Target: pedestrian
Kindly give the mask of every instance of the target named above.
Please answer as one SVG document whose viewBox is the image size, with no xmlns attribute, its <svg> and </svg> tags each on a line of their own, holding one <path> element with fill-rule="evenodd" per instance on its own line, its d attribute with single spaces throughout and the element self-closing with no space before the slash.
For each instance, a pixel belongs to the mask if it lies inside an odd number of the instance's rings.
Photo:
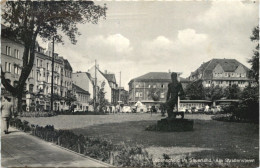
<svg viewBox="0 0 260 168">
<path fill-rule="evenodd" d="M 11 103 L 11 99 L 5 96 L 3 101 L 2 102 L 1 108 L 2 116 L 2 129 L 4 130 L 5 134 L 8 134 L 8 131 L 10 119 L 13 112 L 13 104 Z"/>
</svg>

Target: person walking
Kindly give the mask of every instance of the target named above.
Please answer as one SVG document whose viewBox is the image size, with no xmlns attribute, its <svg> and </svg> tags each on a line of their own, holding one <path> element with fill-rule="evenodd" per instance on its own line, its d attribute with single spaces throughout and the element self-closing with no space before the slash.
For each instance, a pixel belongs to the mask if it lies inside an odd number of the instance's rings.
<svg viewBox="0 0 260 168">
<path fill-rule="evenodd" d="M 4 97 L 4 101 L 3 99 L 1 106 L 2 117 L 1 115 L 2 119 L 2 128 L 6 135 L 7 133 L 8 135 L 8 131 L 10 119 L 13 112 L 13 104 L 11 103 L 11 99 L 7 97 Z"/>
</svg>

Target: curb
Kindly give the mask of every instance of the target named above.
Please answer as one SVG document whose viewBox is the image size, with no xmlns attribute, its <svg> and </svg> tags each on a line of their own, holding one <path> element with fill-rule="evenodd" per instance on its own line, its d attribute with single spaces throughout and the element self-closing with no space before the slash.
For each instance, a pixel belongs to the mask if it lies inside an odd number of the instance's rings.
<svg viewBox="0 0 260 168">
<path fill-rule="evenodd" d="M 105 166 L 103 167 L 116 167 L 113 165 L 111 165 L 107 163 L 101 161 L 90 157 L 76 152 L 71 150 L 55 144 L 51 142 L 46 141 L 36 136 L 34 136 L 28 132 L 24 132 L 15 128 L 16 127 L 10 127 L 13 129 L 20 132 L 28 135 L 31 136 L 31 137 L 47 143 L 53 146 L 55 146 L 61 149 L 65 150 L 69 152 L 77 155 L 88 159 L 94 161 L 103 165 Z"/>
</svg>

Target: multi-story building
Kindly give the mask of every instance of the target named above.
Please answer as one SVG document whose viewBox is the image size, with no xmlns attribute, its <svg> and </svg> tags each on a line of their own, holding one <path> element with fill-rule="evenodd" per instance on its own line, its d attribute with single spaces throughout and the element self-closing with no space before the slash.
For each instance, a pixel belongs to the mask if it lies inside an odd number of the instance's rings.
<svg viewBox="0 0 260 168">
<path fill-rule="evenodd" d="M 209 87 L 213 85 L 215 86 L 218 85 L 221 87 L 225 87 L 230 86 L 234 84 L 236 84 L 242 89 L 246 87 L 250 83 L 254 84 L 254 79 L 250 78 L 249 77 L 249 69 L 244 65 L 239 62 L 235 59 L 214 59 L 202 64 L 198 69 L 191 73 L 191 74 L 188 79 L 192 81 L 200 79 L 203 81 L 203 86 L 205 87 Z"/>
<path fill-rule="evenodd" d="M 153 105 L 159 103 L 165 102 L 166 100 L 168 85 L 171 81 L 171 73 L 169 72 L 149 72 L 149 73 L 133 79 L 128 83 L 129 87 L 129 103 L 132 104 L 137 103 L 135 102 L 139 101 L 147 105 Z M 178 78 L 178 79 L 182 84 L 184 90 L 186 86 L 189 81 L 186 79 L 179 77 Z M 158 101 L 154 101 L 151 95 L 152 92 L 158 94 L 159 99 Z"/>
<path fill-rule="evenodd" d="M 26 110 L 50 110 L 51 81 L 52 79 L 52 50 L 50 46 L 46 50 L 40 46 L 36 42 L 35 53 L 35 58 L 33 67 L 29 76 L 26 82 L 24 89 L 26 93 L 23 98 L 23 103 L 26 104 Z M 11 85 L 15 86 L 18 82 L 21 74 L 22 62 L 23 62 L 22 58 L 24 50 L 23 44 L 14 40 L 11 40 L 5 37 L 2 37 L 1 42 L 1 56 L 2 68 L 5 72 L 5 78 L 10 81 Z M 72 79 L 71 77 L 72 69 L 69 63 L 65 58 L 59 57 L 57 53 L 54 53 L 54 94 L 60 98 L 56 99 L 54 103 L 54 110 L 65 110 L 69 108 L 65 101 L 68 92 L 72 91 Z M 63 81 L 65 81 L 67 85 L 63 85 Z M 64 76 L 64 72 L 65 71 L 66 75 Z M 4 89 L 2 85 L 3 91 Z M 33 106 L 34 108 L 30 108 Z"/>
<path fill-rule="evenodd" d="M 77 100 L 74 102 L 73 102 L 75 109 L 74 107 L 74 111 L 88 111 L 89 101 L 89 96 L 90 96 L 89 92 L 85 90 L 74 84 L 72 84 L 72 89 L 73 95 L 75 95 Z"/>
<path fill-rule="evenodd" d="M 111 89 L 111 104 L 115 105 L 118 104 L 119 98 L 119 93 L 118 86 L 116 82 L 115 74 L 109 73 L 108 74 L 106 70 L 104 74 L 103 72 L 103 77 L 104 75 L 107 80 Z"/>
<path fill-rule="evenodd" d="M 77 72 L 72 74 L 72 79 L 73 83 L 89 93 L 90 94 L 90 98 L 93 99 L 94 93 L 93 95 L 94 89 L 94 80 L 90 75 L 88 72 Z"/>
<path fill-rule="evenodd" d="M 128 91 L 123 88 L 125 87 L 120 87 L 118 88 L 120 99 L 120 100 L 122 103 L 123 104 L 127 105 L 128 103 L 129 96 L 129 92 Z"/>
</svg>

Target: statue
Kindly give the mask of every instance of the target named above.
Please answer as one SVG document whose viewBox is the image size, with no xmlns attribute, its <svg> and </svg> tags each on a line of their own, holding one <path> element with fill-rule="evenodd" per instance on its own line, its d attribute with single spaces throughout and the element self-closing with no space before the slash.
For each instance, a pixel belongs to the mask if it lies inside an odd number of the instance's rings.
<svg viewBox="0 0 260 168">
<path fill-rule="evenodd" d="M 167 93 L 166 106 L 169 120 L 176 117 L 173 115 L 173 110 L 175 106 L 176 106 L 178 110 L 178 97 L 179 95 L 183 95 L 184 93 L 182 86 L 180 82 L 178 82 L 177 77 L 177 73 L 173 72 L 171 75 L 171 78 L 172 82 L 168 84 L 168 89 Z"/>
</svg>

